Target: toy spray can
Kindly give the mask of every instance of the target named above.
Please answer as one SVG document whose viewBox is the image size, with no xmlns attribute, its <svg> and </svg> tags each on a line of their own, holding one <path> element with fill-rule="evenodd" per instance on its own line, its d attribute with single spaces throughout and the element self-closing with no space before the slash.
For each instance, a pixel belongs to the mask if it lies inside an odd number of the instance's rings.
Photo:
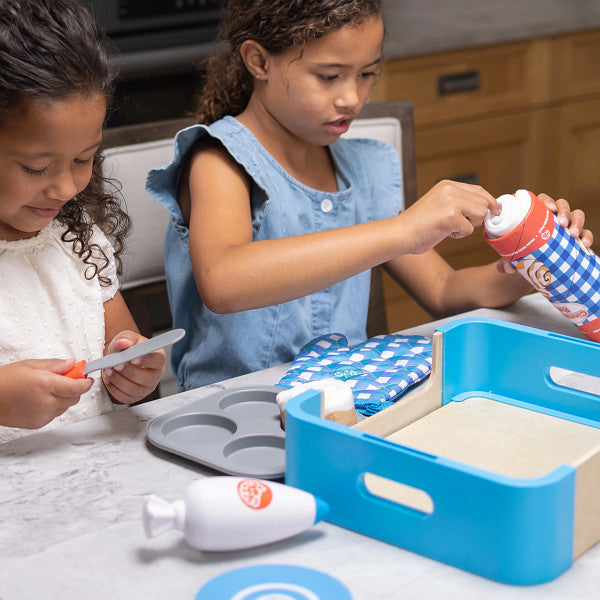
<svg viewBox="0 0 600 600">
<path fill-rule="evenodd" d="M 144 529 L 148 537 L 154 537 L 170 529 L 177 529 L 182 531 L 187 542 L 197 550 L 212 551 L 240 550 L 285 539 L 308 529 L 328 515 L 329 509 L 328 505 L 308 492 L 283 484 L 257 479 L 234 477 L 212 477 L 191 482 L 181 499 L 171 503 L 153 494 L 147 496 L 142 513 Z"/>
<path fill-rule="evenodd" d="M 514 195 L 506 194 L 497 199 L 502 211 L 498 217 L 489 213 L 485 220 L 485 240 L 561 312 L 591 340 L 600 342 L 600 260 L 596 254 L 571 235 L 569 231 L 558 223 L 555 216 L 537 196 L 525 190 L 518 190 Z"/>
</svg>

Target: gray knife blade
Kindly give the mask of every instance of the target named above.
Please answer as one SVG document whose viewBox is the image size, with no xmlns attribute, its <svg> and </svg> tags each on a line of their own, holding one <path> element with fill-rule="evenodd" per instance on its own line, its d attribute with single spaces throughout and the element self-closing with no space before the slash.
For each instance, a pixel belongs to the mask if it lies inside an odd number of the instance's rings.
<svg viewBox="0 0 600 600">
<path fill-rule="evenodd" d="M 184 329 L 174 329 L 134 345 L 124 350 L 106 355 L 101 358 L 87 362 L 83 371 L 84 375 L 96 371 L 114 367 L 145 355 L 167 346 L 173 344 L 183 338 L 186 333 Z"/>
</svg>

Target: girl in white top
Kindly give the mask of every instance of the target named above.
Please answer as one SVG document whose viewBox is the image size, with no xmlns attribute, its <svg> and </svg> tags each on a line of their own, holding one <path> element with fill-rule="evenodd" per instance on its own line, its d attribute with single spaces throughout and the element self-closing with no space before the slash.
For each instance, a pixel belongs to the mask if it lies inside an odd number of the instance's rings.
<svg viewBox="0 0 600 600">
<path fill-rule="evenodd" d="M 119 292 L 117 276 L 121 269 L 120 253 L 131 222 L 101 177 L 98 151 L 102 140 L 102 129 L 114 79 L 107 39 L 77 0 L 2 0 L 0 7 L 0 442 L 19 437 L 33 429 L 73 421 L 113 409 L 112 401 L 128 404 L 143 398 L 155 388 L 164 371 L 165 354 L 162 350 L 102 373 L 101 379 L 73 379 L 63 376 L 79 359 L 89 360 L 124 349 L 145 339 L 139 332 Z"/>
</svg>

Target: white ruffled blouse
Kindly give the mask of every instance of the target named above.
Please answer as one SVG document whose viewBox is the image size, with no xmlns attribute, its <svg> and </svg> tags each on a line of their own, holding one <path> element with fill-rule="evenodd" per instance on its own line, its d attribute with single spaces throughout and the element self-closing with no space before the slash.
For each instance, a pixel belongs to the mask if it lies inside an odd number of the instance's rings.
<svg viewBox="0 0 600 600">
<path fill-rule="evenodd" d="M 111 286 L 101 287 L 97 274 L 91 279 L 85 279 L 86 264 L 72 251 L 72 243 L 61 241 L 61 235 L 65 229 L 59 222 L 53 221 L 34 237 L 16 241 L 0 240 L 0 365 L 27 359 L 58 358 L 94 359 L 102 356 L 105 342 L 104 303 L 115 295 L 118 289 L 118 284 L 112 247 L 100 228 L 94 227 L 92 241 L 101 247 L 111 262 L 101 273 L 111 279 Z M 115 409 L 99 377 L 90 390 L 77 403 L 42 429 L 50 429 L 58 425 L 77 421 Z M 33 430 L 0 427 L 0 443 L 30 434 Z"/>
</svg>

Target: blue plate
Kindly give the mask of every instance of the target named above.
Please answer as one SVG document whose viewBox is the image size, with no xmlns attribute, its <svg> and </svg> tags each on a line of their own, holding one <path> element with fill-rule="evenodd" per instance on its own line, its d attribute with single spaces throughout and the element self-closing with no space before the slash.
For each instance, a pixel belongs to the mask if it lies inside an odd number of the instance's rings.
<svg viewBox="0 0 600 600">
<path fill-rule="evenodd" d="M 313 569 L 289 565 L 260 565 L 230 571 L 216 577 L 209 581 L 198 592 L 194 600 L 271 600 L 275 598 L 279 600 L 353 600 L 348 590 L 340 581 L 329 575 Z"/>
</svg>

